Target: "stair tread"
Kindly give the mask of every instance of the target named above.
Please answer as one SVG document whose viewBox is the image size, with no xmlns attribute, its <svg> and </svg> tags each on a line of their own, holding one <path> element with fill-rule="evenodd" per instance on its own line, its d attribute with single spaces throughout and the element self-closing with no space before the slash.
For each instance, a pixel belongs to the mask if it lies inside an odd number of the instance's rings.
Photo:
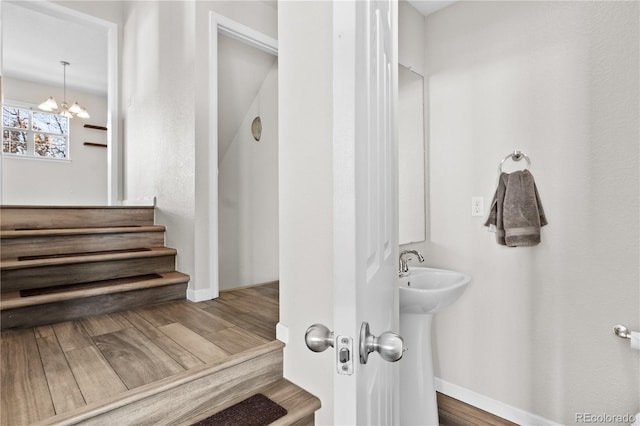
<svg viewBox="0 0 640 426">
<path fill-rule="evenodd" d="M 57 287 L 53 289 L 48 293 L 29 296 L 21 296 L 19 291 L 2 294 L 0 302 L 0 311 L 57 302 L 74 299 L 84 298 L 114 293 L 130 291 L 181 283 L 188 282 L 190 278 L 189 275 L 175 271 L 161 274 L 154 274 L 155 277 L 144 276 L 140 277 L 131 277 L 124 279 L 120 279 L 108 280 L 83 284 L 76 284 L 63 288 Z"/>
<path fill-rule="evenodd" d="M 136 207 L 132 206 L 0 206 L 1 217 L 0 222 L 0 228 L 8 230 L 25 229 L 50 229 L 92 227 L 144 226 L 154 225 L 155 209 L 151 206 Z"/>
<path fill-rule="evenodd" d="M 22 260 L 14 258 L 2 259 L 0 262 L 0 269 L 4 270 L 29 268 L 47 266 L 74 264 L 138 258 L 146 258 L 173 255 L 177 253 L 176 249 L 165 247 L 155 247 L 136 250 L 118 250 L 114 252 L 105 252 L 100 254 L 88 253 L 79 253 L 62 255 L 54 257 L 50 257 L 34 259 Z"/>
<path fill-rule="evenodd" d="M 296 385 L 283 378 L 269 387 L 262 392 L 266 396 L 283 407 L 288 411 L 287 415 L 271 424 L 271 426 L 282 426 L 294 423 L 314 413 L 321 408 L 321 403 L 320 399 Z"/>
<path fill-rule="evenodd" d="M 116 210 L 145 209 L 155 209 L 155 207 L 142 205 L 141 206 L 133 205 L 122 206 L 114 205 L 45 205 L 2 205 L 0 208 L 3 209 L 26 209 L 37 210 L 60 209 L 77 209 L 81 210 L 96 209 Z"/>
<path fill-rule="evenodd" d="M 17 230 L 11 229 L 0 230 L 0 239 L 37 237 L 60 236 L 67 236 L 93 234 L 137 233 L 146 232 L 164 232 L 166 228 L 160 225 L 148 225 L 146 226 L 131 226 L 109 227 L 64 228 L 50 229 L 21 229 Z"/>
<path fill-rule="evenodd" d="M 283 426 L 292 424 L 312 414 L 321 407 L 321 403 L 318 398 L 284 378 L 258 390 L 254 394 L 260 393 L 264 395 L 287 410 L 287 414 L 281 418 L 271 423 L 270 426 Z M 201 413 L 197 416 L 189 419 L 185 422 L 179 424 L 178 426 L 188 426 L 207 418 L 246 399 L 252 395 L 244 396 L 227 404 L 216 407 Z"/>
</svg>

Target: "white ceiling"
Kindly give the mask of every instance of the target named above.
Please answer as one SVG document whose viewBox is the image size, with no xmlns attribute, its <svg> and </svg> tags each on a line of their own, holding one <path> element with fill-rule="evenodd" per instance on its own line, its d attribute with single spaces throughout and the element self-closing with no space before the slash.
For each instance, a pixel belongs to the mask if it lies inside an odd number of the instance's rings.
<svg viewBox="0 0 640 426">
<path fill-rule="evenodd" d="M 107 33 L 105 28 L 74 22 L 67 22 L 61 19 L 6 0 L 2 5 L 2 63 L 4 76 L 56 86 L 63 86 L 63 67 L 59 62 L 63 60 L 71 63 L 67 68 L 67 88 L 106 96 L 107 90 Z"/>
<path fill-rule="evenodd" d="M 408 0 L 408 2 L 422 14 L 426 16 L 437 11 L 442 9 L 456 2 L 458 0 L 449 0 L 445 1 L 441 0 Z"/>
</svg>

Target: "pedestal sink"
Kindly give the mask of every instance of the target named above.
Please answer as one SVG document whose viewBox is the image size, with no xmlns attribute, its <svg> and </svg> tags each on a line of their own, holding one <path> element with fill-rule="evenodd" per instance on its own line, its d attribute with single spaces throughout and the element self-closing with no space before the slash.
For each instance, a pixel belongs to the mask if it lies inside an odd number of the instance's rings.
<svg viewBox="0 0 640 426">
<path fill-rule="evenodd" d="M 439 425 L 438 418 L 433 368 L 431 341 L 431 332 L 433 315 L 454 303 L 463 293 L 471 280 L 470 276 L 456 271 L 415 267 L 409 269 L 409 274 L 399 278 L 400 320 L 400 332 L 408 349 L 400 365 L 400 424 L 405 425 Z"/>
</svg>

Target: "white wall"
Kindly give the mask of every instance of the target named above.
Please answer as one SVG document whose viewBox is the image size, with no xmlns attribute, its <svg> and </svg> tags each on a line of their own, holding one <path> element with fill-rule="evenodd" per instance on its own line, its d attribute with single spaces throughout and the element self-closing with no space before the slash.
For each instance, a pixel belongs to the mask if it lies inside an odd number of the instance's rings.
<svg viewBox="0 0 640 426">
<path fill-rule="evenodd" d="M 98 147 L 84 146 L 84 142 L 107 143 L 107 135 L 105 131 L 86 129 L 82 126 L 86 123 L 105 126 L 107 119 L 107 97 L 73 91 L 67 89 L 67 101 L 76 102 L 88 109 L 91 119 L 72 118 L 70 122 L 69 139 L 69 161 L 28 158 L 21 158 L 7 155 L 2 157 L 2 204 L 25 205 L 105 205 L 107 201 L 107 149 Z M 61 103 L 62 88 L 34 83 L 12 78 L 3 78 L 4 101 L 15 101 L 27 103 L 36 106 L 51 94 Z"/>
<path fill-rule="evenodd" d="M 425 254 L 427 265 L 465 271 L 473 276 L 472 284 L 457 303 L 436 317 L 434 346 L 436 375 L 449 382 L 562 424 L 574 424 L 578 413 L 635 414 L 640 407 L 638 353 L 629 350 L 629 342 L 612 335 L 612 326 L 620 322 L 634 329 L 640 328 L 639 171 L 639 11 L 637 2 L 461 2 L 427 17 L 425 74 L 428 87 L 428 122 L 430 206 L 428 242 L 413 245 Z M 471 196 L 484 196 L 487 209 L 496 186 L 499 161 L 516 148 L 528 153 L 549 223 L 542 231 L 542 244 L 531 248 L 499 247 L 483 225 L 484 218 L 470 217 Z"/>
<path fill-rule="evenodd" d="M 219 174 L 219 274 L 220 290 L 278 280 L 278 104 L 278 80 L 277 63 L 274 63 L 266 76 L 258 93 L 248 110 L 224 156 L 220 159 Z M 252 121 L 258 116 L 262 119 L 262 135 L 259 142 L 254 139 L 251 130 Z M 224 102 L 219 106 L 224 109 Z"/>
<path fill-rule="evenodd" d="M 84 13 L 121 25 L 123 16 L 123 7 L 126 2 L 109 0 L 53 0 L 53 2 L 65 7 Z"/>
<path fill-rule="evenodd" d="M 298 2 L 286 1 L 278 4 L 279 78 L 280 190 L 280 322 L 289 329 L 289 340 L 284 352 L 284 376 L 321 399 L 323 407 L 316 413 L 316 425 L 333 425 L 333 378 L 335 369 L 333 349 L 317 354 L 306 348 L 303 337 L 308 326 L 321 322 L 333 330 L 333 224 L 332 127 L 332 3 L 323 1 Z"/>
<path fill-rule="evenodd" d="M 178 249 L 177 270 L 194 275 L 195 160 L 195 109 L 194 100 L 196 87 L 194 78 L 195 6 L 193 2 L 156 1 L 148 2 L 131 1 L 124 6 L 124 19 L 122 57 L 122 115 L 124 123 L 124 198 L 133 200 L 157 195 L 156 223 L 167 226 L 167 245 Z"/>
<path fill-rule="evenodd" d="M 424 76 L 424 57 L 425 41 L 423 37 L 425 21 L 425 17 L 419 12 L 406 0 L 400 0 L 398 6 L 398 19 L 399 23 L 398 28 L 398 62 L 414 72 L 420 75 Z"/>
<path fill-rule="evenodd" d="M 277 56 L 263 51 L 244 42 L 226 36 L 218 33 L 217 41 L 218 119 L 218 166 L 225 155 L 244 119 L 247 112 L 262 86 L 265 78 L 277 60 Z"/>
</svg>

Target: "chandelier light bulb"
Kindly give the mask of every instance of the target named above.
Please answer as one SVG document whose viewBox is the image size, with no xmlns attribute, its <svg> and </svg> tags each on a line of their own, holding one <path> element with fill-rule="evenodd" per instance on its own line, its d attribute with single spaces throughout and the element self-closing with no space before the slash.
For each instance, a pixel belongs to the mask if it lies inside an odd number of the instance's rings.
<svg viewBox="0 0 640 426">
<path fill-rule="evenodd" d="M 40 109 L 45 111 L 50 112 L 54 111 L 58 109 L 58 105 L 53 97 L 49 97 L 48 99 L 41 103 L 38 107 Z"/>
<path fill-rule="evenodd" d="M 69 113 L 70 112 L 74 114 L 77 114 L 81 112 L 82 108 L 80 106 L 76 101 L 69 109 Z"/>
<path fill-rule="evenodd" d="M 77 113 L 77 117 L 85 119 L 90 118 L 90 116 L 86 109 L 83 107 L 82 107 L 80 112 Z"/>
</svg>

